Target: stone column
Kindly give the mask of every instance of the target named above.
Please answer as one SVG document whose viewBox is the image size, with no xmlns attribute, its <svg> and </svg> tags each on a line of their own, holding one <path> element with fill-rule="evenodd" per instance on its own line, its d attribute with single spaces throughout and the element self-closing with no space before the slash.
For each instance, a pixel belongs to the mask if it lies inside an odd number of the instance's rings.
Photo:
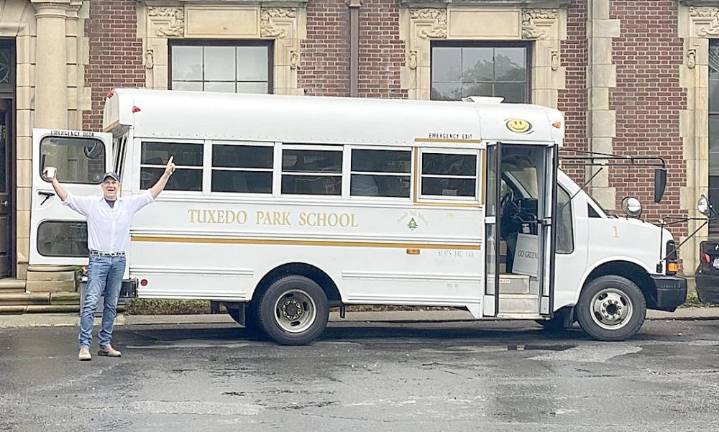
<svg viewBox="0 0 719 432">
<path fill-rule="evenodd" d="M 62 2 L 33 2 L 37 22 L 36 51 L 36 76 L 41 78 L 36 81 L 35 109 L 34 126 L 48 128 L 67 128 L 67 85 L 66 10 L 68 3 Z"/>
<path fill-rule="evenodd" d="M 613 38 L 620 36 L 620 22 L 609 18 L 610 0 L 589 0 L 588 5 L 587 38 L 588 38 L 589 62 L 587 73 L 588 99 L 587 126 L 589 150 L 596 152 L 613 153 L 613 139 L 616 135 L 616 111 L 610 110 L 609 99 L 610 88 L 616 87 L 616 67 L 613 63 L 612 48 Z M 609 171 L 606 167 L 591 182 L 591 194 L 603 206 L 608 209 L 615 209 L 615 188 L 609 187 Z M 598 168 L 590 166 L 587 178 L 591 177 Z"/>
</svg>

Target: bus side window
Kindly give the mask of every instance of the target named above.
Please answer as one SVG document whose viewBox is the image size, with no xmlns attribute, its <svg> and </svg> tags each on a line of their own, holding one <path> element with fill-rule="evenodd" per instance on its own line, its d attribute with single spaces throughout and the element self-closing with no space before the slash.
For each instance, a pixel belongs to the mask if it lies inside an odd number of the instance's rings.
<svg viewBox="0 0 719 432">
<path fill-rule="evenodd" d="M 154 185 L 163 173 L 170 156 L 174 156 L 174 162 L 177 168 L 175 172 L 167 183 L 166 190 L 185 191 L 202 191 L 203 155 L 203 144 L 187 143 L 143 142 L 141 150 L 141 176 L 140 185 L 141 189 L 148 189 Z"/>
<path fill-rule="evenodd" d="M 273 146 L 232 145 L 216 144 L 212 146 L 212 167 L 211 192 L 259 193 L 272 194 L 274 151 Z"/>
<path fill-rule="evenodd" d="M 410 188 L 411 152 L 402 150 L 381 150 L 351 149 L 351 169 L 350 196 L 371 196 L 405 198 L 410 198 Z"/>
<path fill-rule="evenodd" d="M 556 252 L 562 254 L 570 254 L 574 251 L 573 230 L 572 205 L 570 195 L 561 187 L 557 187 L 557 207 L 556 224 L 557 228 L 556 247 Z"/>
<path fill-rule="evenodd" d="M 477 199 L 477 155 L 461 153 L 441 153 L 433 151 L 423 151 L 421 158 L 421 188 L 421 196 L 442 197 L 460 197 L 472 199 Z"/>
</svg>

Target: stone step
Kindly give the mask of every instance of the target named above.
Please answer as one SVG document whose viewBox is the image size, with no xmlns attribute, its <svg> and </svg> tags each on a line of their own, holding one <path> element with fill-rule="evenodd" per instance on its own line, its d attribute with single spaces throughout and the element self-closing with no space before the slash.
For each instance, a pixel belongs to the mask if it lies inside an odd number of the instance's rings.
<svg viewBox="0 0 719 432">
<path fill-rule="evenodd" d="M 25 280 L 21 280 L 8 278 L 0 279 L 0 294 L 5 293 L 24 293 L 26 290 L 26 284 Z"/>
<path fill-rule="evenodd" d="M 14 314 L 37 313 L 70 313 L 72 312 L 79 313 L 79 305 L 61 305 L 9 305 L 11 306 L 0 305 L 0 314 Z"/>
<path fill-rule="evenodd" d="M 16 306 L 39 305 L 50 305 L 50 297 L 49 293 L 0 293 L 0 306 Z"/>
</svg>

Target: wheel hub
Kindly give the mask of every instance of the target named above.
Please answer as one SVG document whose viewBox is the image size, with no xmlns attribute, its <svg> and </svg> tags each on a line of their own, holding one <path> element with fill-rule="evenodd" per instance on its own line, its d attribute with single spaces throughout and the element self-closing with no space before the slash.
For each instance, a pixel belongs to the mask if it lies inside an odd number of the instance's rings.
<svg viewBox="0 0 719 432">
<path fill-rule="evenodd" d="M 608 288 L 597 293 L 594 297 L 592 303 L 592 315 L 595 322 L 600 326 L 606 329 L 616 329 L 624 326 L 629 320 L 632 314 L 632 304 L 630 299 L 623 291 L 612 288 Z"/>
<path fill-rule="evenodd" d="M 293 321 L 297 320 L 301 317 L 303 310 L 302 305 L 296 300 L 293 298 L 291 299 L 286 299 L 284 303 L 281 305 L 281 309 L 282 313 L 287 320 Z"/>
</svg>

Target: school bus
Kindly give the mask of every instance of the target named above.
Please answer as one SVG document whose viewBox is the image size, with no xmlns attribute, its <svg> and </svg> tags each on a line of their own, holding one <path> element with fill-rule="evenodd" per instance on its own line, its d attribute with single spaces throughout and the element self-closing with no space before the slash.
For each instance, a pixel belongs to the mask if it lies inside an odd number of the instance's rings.
<svg viewBox="0 0 719 432">
<path fill-rule="evenodd" d="M 229 94 L 117 88 L 108 94 L 104 109 L 104 132 L 34 130 L 30 264 L 84 264 L 88 258 L 84 220 L 62 205 L 41 173 L 45 166 L 57 167 L 57 177 L 72 194 L 98 194 L 102 173 L 111 170 L 120 174 L 123 194 L 137 194 L 153 185 L 171 155 L 178 168 L 160 198 L 136 215 L 131 231 L 127 278 L 141 298 L 203 299 L 224 303 L 231 316 L 282 344 L 307 344 L 324 332 L 330 308 L 359 304 L 445 306 L 465 309 L 476 319 L 530 319 L 554 327 L 577 321 L 586 332 L 598 340 L 624 340 L 640 331 L 647 309 L 674 310 L 686 298 L 686 281 L 677 275 L 675 244 L 669 231 L 636 218 L 610 216 L 557 166 L 566 128 L 561 112 L 541 106 L 502 103 L 494 98 L 472 98 L 459 102 Z"/>
</svg>

